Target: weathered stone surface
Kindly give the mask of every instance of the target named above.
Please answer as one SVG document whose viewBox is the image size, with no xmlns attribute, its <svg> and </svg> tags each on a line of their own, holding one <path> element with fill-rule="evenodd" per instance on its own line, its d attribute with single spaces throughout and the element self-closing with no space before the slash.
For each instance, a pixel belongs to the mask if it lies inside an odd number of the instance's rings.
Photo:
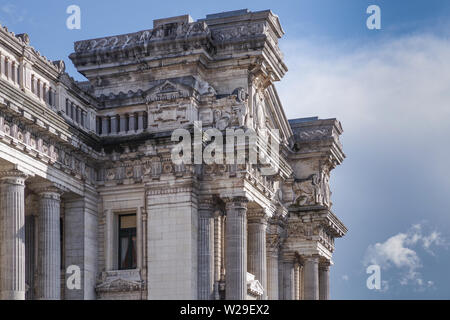
<svg viewBox="0 0 450 320">
<path fill-rule="evenodd" d="M 278 44 L 284 33 L 278 17 L 269 10 L 254 12 L 245 9 L 206 15 L 205 19 L 194 20 L 188 15 L 155 20 L 152 29 L 76 42 L 70 60 L 89 81 L 77 82 L 67 74 L 63 61 L 49 61 L 29 45 L 27 34 L 16 35 L 0 26 L 0 165 L 1 169 L 0 226 L 3 231 L 0 247 L 1 298 L 12 299 L 33 299 L 296 299 L 329 297 L 329 273 L 322 266 L 331 265 L 335 239 L 344 236 L 347 229 L 332 211 L 330 181 L 332 169 L 345 158 L 339 138 L 343 131 L 337 119 L 299 118 L 288 122 L 274 84 L 288 71 Z M 135 269 L 119 270 L 119 218 L 123 214 L 136 218 L 133 244 Z M 175 129 L 184 129 L 195 143 L 191 158 L 201 163 L 172 161 L 172 152 L 179 141 L 171 137 Z M 205 154 L 211 144 L 220 142 L 221 135 L 232 131 L 234 135 L 222 139 L 222 150 L 218 146 L 211 155 L 233 153 L 232 161 L 205 161 L 193 151 Z M 232 143 L 239 132 L 255 132 L 254 140 Z M 58 191 L 42 190 L 42 184 L 56 186 Z M 25 223 L 25 197 L 28 218 Z M 256 163 L 249 162 L 256 154 Z"/>
</svg>

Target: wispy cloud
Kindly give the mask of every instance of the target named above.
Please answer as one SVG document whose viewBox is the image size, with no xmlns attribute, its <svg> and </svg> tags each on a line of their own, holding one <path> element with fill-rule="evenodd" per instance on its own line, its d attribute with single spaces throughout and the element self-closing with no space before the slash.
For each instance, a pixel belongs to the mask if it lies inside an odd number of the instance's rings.
<svg viewBox="0 0 450 320">
<path fill-rule="evenodd" d="M 450 109 L 447 104 L 450 99 L 450 43 L 447 39 L 428 34 L 421 34 L 357 45 L 353 50 L 348 48 L 353 45 L 339 47 L 304 41 L 294 41 L 284 44 L 289 71 L 279 89 L 288 115 L 317 115 L 323 117 L 337 117 L 344 121 L 345 130 L 357 131 L 369 128 L 377 128 L 376 137 L 394 135 L 409 136 L 416 133 L 406 130 L 415 127 L 431 130 L 430 125 L 436 130 L 447 128 L 450 121 Z"/>
<path fill-rule="evenodd" d="M 415 224 L 405 233 L 399 233 L 393 236 L 389 237 L 386 241 L 372 245 L 367 248 L 363 263 L 365 266 L 373 264 L 379 265 L 384 271 L 393 268 L 398 270 L 400 274 L 399 283 L 404 286 L 412 284 L 420 289 L 434 286 L 434 282 L 430 280 L 424 280 L 420 271 L 423 266 L 422 261 L 418 255 L 417 248 L 419 247 L 427 251 L 428 253 L 433 254 L 432 248 L 443 247 L 447 247 L 447 242 L 439 232 L 435 230 L 427 234 L 423 234 L 423 228 L 421 224 Z"/>
<path fill-rule="evenodd" d="M 0 6 L 0 19 L 3 23 L 12 24 L 20 23 L 24 21 L 26 16 L 26 12 L 22 9 L 19 9 L 18 7 L 11 3 L 7 3 Z"/>
</svg>

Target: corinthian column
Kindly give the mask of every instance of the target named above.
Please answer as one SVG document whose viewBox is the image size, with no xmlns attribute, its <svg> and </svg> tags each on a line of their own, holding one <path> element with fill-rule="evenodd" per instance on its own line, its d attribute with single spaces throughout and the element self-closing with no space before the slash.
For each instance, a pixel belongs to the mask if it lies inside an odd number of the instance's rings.
<svg viewBox="0 0 450 320">
<path fill-rule="evenodd" d="M 311 256 L 309 257 L 305 257 L 304 270 L 304 290 L 305 300 L 319 300 L 319 269 L 318 271 L 319 258 L 315 256 Z"/>
<path fill-rule="evenodd" d="M 319 296 L 320 300 L 329 300 L 330 296 L 329 295 L 329 271 L 330 263 L 328 262 L 324 262 L 319 264 Z"/>
<path fill-rule="evenodd" d="M 295 255 L 292 253 L 284 253 L 283 256 L 283 300 L 295 300 L 295 283 L 294 285 L 295 277 Z"/>
<path fill-rule="evenodd" d="M 245 300 L 247 296 L 247 282 L 246 278 L 247 274 L 247 233 L 246 222 L 247 204 L 248 200 L 244 197 L 234 197 L 236 198 L 226 199 L 226 205 L 227 217 L 225 242 L 226 240 L 226 274 L 225 278 L 226 282 L 226 300 Z"/>
<path fill-rule="evenodd" d="M 294 300 L 300 300 L 300 266 L 298 262 L 296 262 L 294 266 L 294 291 L 295 297 L 294 295 Z"/>
<path fill-rule="evenodd" d="M 41 300 L 60 300 L 60 270 L 61 266 L 60 243 L 60 192 L 54 187 L 48 185 L 42 186 L 37 190 L 39 197 L 38 237 L 38 283 L 37 298 Z"/>
<path fill-rule="evenodd" d="M 198 244 L 198 300 L 212 300 L 214 296 L 214 240 L 213 200 L 212 199 L 201 199 L 198 212 L 199 222 L 198 231 L 199 229 Z"/>
<path fill-rule="evenodd" d="M 217 210 L 214 215 L 214 300 L 220 300 L 219 289 L 219 283 L 221 279 L 222 269 L 221 271 L 222 265 L 222 225 L 222 217 Z"/>
<path fill-rule="evenodd" d="M 269 300 L 279 300 L 279 280 L 278 267 L 279 269 L 278 247 L 269 247 L 267 251 L 267 294 Z"/>
<path fill-rule="evenodd" d="M 248 211 L 248 271 L 253 274 L 263 287 L 263 295 L 258 299 L 263 300 L 267 300 L 267 270 L 266 247 L 266 240 L 267 218 L 263 209 L 253 209 Z"/>
<path fill-rule="evenodd" d="M 24 192 L 26 175 L 16 169 L 0 171 L 0 261 L 0 299 L 5 300 L 25 300 L 25 253 L 24 202 Z"/>
</svg>

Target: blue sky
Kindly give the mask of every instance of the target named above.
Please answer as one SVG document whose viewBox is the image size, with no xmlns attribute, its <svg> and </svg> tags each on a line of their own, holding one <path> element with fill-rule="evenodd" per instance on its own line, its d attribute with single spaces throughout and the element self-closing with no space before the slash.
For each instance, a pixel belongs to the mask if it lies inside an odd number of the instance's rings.
<svg viewBox="0 0 450 320">
<path fill-rule="evenodd" d="M 316 116 L 323 118 L 337 117 L 344 126 L 343 145 L 348 158 L 332 173 L 333 209 L 349 228 L 348 236 L 337 240 L 331 276 L 331 297 L 335 299 L 450 299 L 450 277 L 446 274 L 450 268 L 449 242 L 450 236 L 450 175 L 448 171 L 450 124 L 450 50 L 449 33 L 450 2 L 433 0 L 421 1 L 408 0 L 382 1 L 349 0 L 343 1 L 322 0 L 272 1 L 113 1 L 44 1 L 0 0 L 0 23 L 16 33 L 28 32 L 33 46 L 50 59 L 65 59 L 69 74 L 81 81 L 67 57 L 73 50 L 73 41 L 152 28 L 153 19 L 189 13 L 196 20 L 210 13 L 247 8 L 253 11 L 270 9 L 279 16 L 286 34 L 280 44 L 290 71 L 282 82 L 277 84 L 288 118 Z M 381 266 L 382 290 L 369 290 L 366 286 L 366 266 L 375 263 Z M 65 25 L 67 5 L 78 4 L 81 9 L 81 30 L 68 30 Z M 371 3 L 381 7 L 381 30 L 367 30 L 366 25 L 366 9 Z"/>
</svg>

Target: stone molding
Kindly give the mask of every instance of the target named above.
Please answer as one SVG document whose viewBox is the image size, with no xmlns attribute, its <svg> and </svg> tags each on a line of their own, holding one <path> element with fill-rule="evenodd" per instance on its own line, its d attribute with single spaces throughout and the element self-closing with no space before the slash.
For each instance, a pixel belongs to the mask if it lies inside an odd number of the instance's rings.
<svg viewBox="0 0 450 320">
<path fill-rule="evenodd" d="M 27 186 L 31 189 L 41 197 L 50 199 L 59 200 L 60 200 L 60 196 L 65 192 L 66 192 L 65 188 L 61 185 L 56 183 L 48 182 L 43 182 L 41 183 L 32 183 Z"/>
<path fill-rule="evenodd" d="M 23 186 L 25 185 L 25 181 L 28 177 L 28 175 L 19 170 L 15 169 L 2 169 L 0 166 L 0 183 L 5 183 Z"/>
</svg>

